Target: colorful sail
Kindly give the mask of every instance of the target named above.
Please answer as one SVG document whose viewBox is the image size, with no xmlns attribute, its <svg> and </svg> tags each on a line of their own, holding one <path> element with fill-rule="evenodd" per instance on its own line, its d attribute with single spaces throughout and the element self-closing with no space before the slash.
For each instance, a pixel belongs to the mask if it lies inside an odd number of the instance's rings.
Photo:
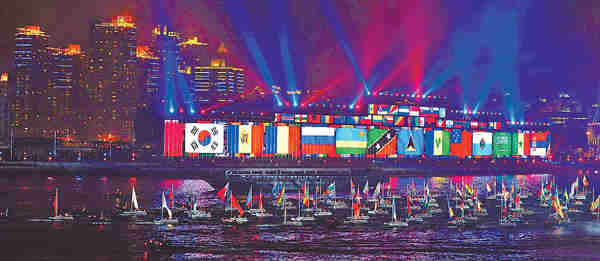
<svg viewBox="0 0 600 261">
<path fill-rule="evenodd" d="M 251 184 L 247 197 L 246 204 L 248 209 L 250 209 L 252 205 L 252 186 Z"/>
<path fill-rule="evenodd" d="M 244 212 L 242 208 L 239 204 L 237 200 L 233 194 L 232 192 L 231 197 L 232 203 L 231 201 L 232 206 L 237 208 L 239 212 L 239 216 L 242 216 Z"/>
<path fill-rule="evenodd" d="M 54 215 L 54 216 L 58 216 L 58 211 L 59 213 L 58 209 L 59 205 L 58 200 L 58 188 L 56 188 L 55 192 L 55 196 L 53 201 Z"/>
</svg>

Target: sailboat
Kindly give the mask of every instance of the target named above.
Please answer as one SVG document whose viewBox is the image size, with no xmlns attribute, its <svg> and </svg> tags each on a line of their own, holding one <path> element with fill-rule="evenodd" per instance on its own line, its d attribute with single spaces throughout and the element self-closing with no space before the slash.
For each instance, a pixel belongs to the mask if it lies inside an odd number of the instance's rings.
<svg viewBox="0 0 600 261">
<path fill-rule="evenodd" d="M 318 203 L 320 199 L 321 196 L 322 198 L 322 194 L 319 194 L 319 186 L 316 186 L 315 193 L 314 198 L 315 196 L 315 209 L 317 210 L 313 215 L 317 217 L 326 216 L 331 216 L 332 214 L 332 213 L 322 208 L 320 208 L 318 207 Z"/>
<path fill-rule="evenodd" d="M 125 217 L 129 217 L 146 216 L 147 212 L 144 210 L 140 210 L 138 204 L 135 190 L 135 186 L 133 184 L 132 188 L 131 205 L 131 206 L 130 210 L 123 211 L 118 215 Z"/>
<path fill-rule="evenodd" d="M 266 212 L 266 211 L 263 206 L 263 200 L 262 189 L 259 194 L 259 208 L 252 214 L 255 216 L 260 218 L 269 217 L 273 216 L 273 214 Z"/>
<path fill-rule="evenodd" d="M 235 197 L 232 192 L 228 190 L 228 185 L 226 193 L 230 202 L 231 216 L 230 218 L 222 218 L 222 222 L 224 223 L 228 223 L 243 224 L 249 221 L 247 218 L 242 216 L 244 212 L 243 210 L 237 201 Z M 238 209 L 239 215 L 238 217 L 233 217 L 233 211 L 234 207 Z"/>
<path fill-rule="evenodd" d="M 408 225 L 408 223 L 407 222 L 399 221 L 397 217 L 395 199 L 395 197 L 392 197 L 392 221 L 390 222 L 386 222 L 385 224 L 386 226 L 395 227 L 407 227 Z"/>
<path fill-rule="evenodd" d="M 357 190 L 357 195 L 353 197 L 352 208 L 352 216 L 346 218 L 345 222 L 343 223 L 350 224 L 364 224 L 368 222 L 369 216 L 361 216 L 360 213 L 361 208 L 360 207 L 360 198 L 359 193 Z"/>
<path fill-rule="evenodd" d="M 188 217 L 193 220 L 203 219 L 207 219 L 212 217 L 211 213 L 202 210 L 198 210 L 198 201 L 194 195 L 192 209 L 188 211 L 187 212 Z"/>
<path fill-rule="evenodd" d="M 165 195 L 163 190 L 162 195 L 161 215 L 161 220 L 156 220 L 155 219 L 154 224 L 159 225 L 164 225 L 177 224 L 178 220 L 172 216 L 172 212 L 168 206 L 166 200 Z M 164 210 L 166 210 L 168 214 L 166 220 L 164 217 Z"/>
<path fill-rule="evenodd" d="M 304 187 L 305 194 L 303 198 L 301 198 L 300 190 L 298 190 L 298 216 L 293 218 L 292 217 L 292 221 L 296 221 L 300 222 L 305 221 L 313 221 L 316 219 L 312 216 L 302 216 L 303 207 L 302 209 L 302 207 L 303 201 L 307 201 L 306 206 L 308 206 L 309 202 L 310 202 L 307 197 L 308 192 L 307 189 L 306 184 L 305 182 Z M 309 211 L 306 209 L 304 209 L 304 211 Z"/>
<path fill-rule="evenodd" d="M 415 206 L 411 206 L 411 202 L 412 200 L 410 195 L 408 195 L 407 198 L 407 210 L 408 216 L 406 220 L 406 222 L 422 223 L 424 222 L 423 218 L 412 214 L 413 208 Z"/>
<path fill-rule="evenodd" d="M 59 212 L 59 203 L 58 192 L 58 188 L 56 188 L 55 193 L 55 197 L 53 202 L 54 208 L 54 216 L 49 217 L 48 219 L 51 221 L 62 221 L 73 220 L 74 218 L 73 216 L 67 215 L 60 215 Z"/>
</svg>

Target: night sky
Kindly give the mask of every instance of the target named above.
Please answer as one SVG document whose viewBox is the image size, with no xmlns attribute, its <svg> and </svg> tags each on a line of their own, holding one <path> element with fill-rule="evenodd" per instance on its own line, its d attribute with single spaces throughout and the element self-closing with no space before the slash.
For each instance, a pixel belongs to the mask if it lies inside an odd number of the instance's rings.
<svg viewBox="0 0 600 261">
<path fill-rule="evenodd" d="M 154 23 L 169 24 L 178 31 L 196 34 L 216 48 L 219 41 L 225 41 L 232 53 L 234 64 L 247 68 L 250 80 L 262 86 L 276 84 L 285 88 L 292 86 L 300 90 L 327 90 L 333 98 L 349 93 L 359 95 L 362 89 L 361 77 L 371 91 L 394 89 L 413 91 L 421 84 L 421 92 L 433 89 L 432 94 L 456 95 L 460 93 L 463 100 L 476 104 L 490 95 L 502 94 L 511 88 L 520 91 L 521 100 L 531 100 L 540 95 L 567 90 L 587 103 L 595 101 L 596 86 L 600 86 L 599 60 L 600 38 L 600 1 L 588 0 L 511 0 L 489 1 L 472 0 L 458 1 L 410 0 L 395 1 L 339 0 L 324 3 L 318 0 L 287 1 L 273 0 L 247 1 L 225 0 L 182 0 L 170 1 L 148 0 L 85 0 L 20 0 L 4 4 L 0 11 L 0 70 L 7 70 L 12 66 L 10 57 L 13 46 L 13 35 L 16 27 L 31 24 L 40 24 L 60 46 L 77 42 L 85 49 L 89 44 L 89 25 L 92 17 L 108 18 L 121 14 L 131 14 L 137 18 L 139 41 L 147 44 Z M 310 99 L 306 95 L 300 102 Z M 316 101 L 324 97 L 312 97 Z"/>
</svg>

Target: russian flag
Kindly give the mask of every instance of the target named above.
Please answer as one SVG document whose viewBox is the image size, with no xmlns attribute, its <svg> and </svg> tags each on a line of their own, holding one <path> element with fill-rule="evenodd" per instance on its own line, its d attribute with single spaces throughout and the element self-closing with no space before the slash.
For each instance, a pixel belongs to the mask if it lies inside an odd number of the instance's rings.
<svg viewBox="0 0 600 261">
<path fill-rule="evenodd" d="M 301 132 L 301 148 L 303 154 L 311 155 L 316 154 L 324 154 L 331 155 L 335 154 L 335 129 L 328 127 L 302 127 Z"/>
</svg>

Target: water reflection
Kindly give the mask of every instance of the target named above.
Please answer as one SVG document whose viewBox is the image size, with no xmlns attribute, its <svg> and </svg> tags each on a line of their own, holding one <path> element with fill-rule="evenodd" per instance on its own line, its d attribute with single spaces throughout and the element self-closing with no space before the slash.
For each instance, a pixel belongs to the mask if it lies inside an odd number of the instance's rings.
<svg viewBox="0 0 600 261">
<path fill-rule="evenodd" d="M 105 246 L 116 253 L 108 259 L 125 259 L 130 256 L 152 260 L 152 256 L 169 257 L 178 260 L 221 258 L 225 255 L 241 258 L 279 258 L 342 259 L 354 257 L 369 259 L 476 259 L 521 258 L 530 259 L 561 258 L 552 251 L 557 245 L 570 247 L 569 254 L 600 240 L 600 223 L 593 204 L 597 196 L 596 177 L 535 175 L 423 177 L 377 176 L 330 177 L 248 176 L 229 176 L 226 180 L 166 179 L 155 177 L 96 177 L 83 176 L 34 176 L 0 180 L 1 207 L 10 209 L 11 219 L 0 226 L 9 238 L 27 229 L 32 237 L 50 240 L 57 235 L 53 231 L 68 231 L 76 237 L 103 236 Z M 61 209 L 73 213 L 85 209 L 88 215 L 103 215 L 112 218 L 112 222 L 93 226 L 83 217 L 73 222 L 42 224 L 26 222 L 27 218 L 49 216 L 52 212 L 52 202 L 56 187 L 60 190 Z M 138 219 L 119 219 L 115 205 L 131 207 L 131 190 L 135 186 L 138 207 L 148 210 L 149 216 Z M 180 224 L 170 225 L 153 225 L 139 221 L 160 219 L 163 191 L 167 198 L 167 204 Z M 146 248 L 148 240 L 164 241 L 167 251 Z M 189 210 L 194 207 L 203 213 L 210 213 L 210 217 L 192 218 Z M 86 254 L 112 255 L 99 249 Z M 33 249 L 31 256 L 41 255 L 40 249 Z M 246 221 L 234 220 L 241 212 Z M 117 203 L 115 193 L 118 189 L 121 194 Z"/>
</svg>

